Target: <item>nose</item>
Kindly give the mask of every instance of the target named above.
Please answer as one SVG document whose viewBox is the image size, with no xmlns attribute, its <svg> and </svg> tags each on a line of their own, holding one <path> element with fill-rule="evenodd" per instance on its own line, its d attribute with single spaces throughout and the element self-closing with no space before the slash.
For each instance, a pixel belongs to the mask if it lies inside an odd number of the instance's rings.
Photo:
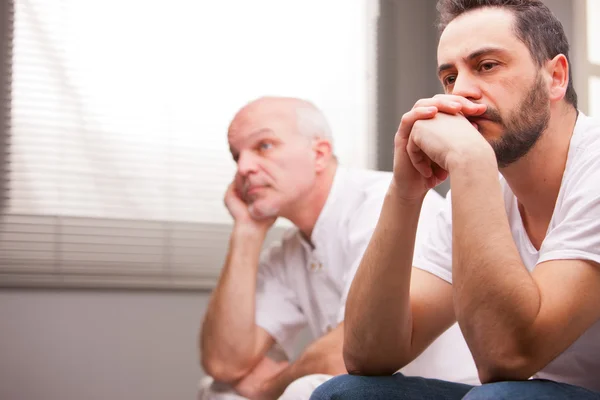
<svg viewBox="0 0 600 400">
<path fill-rule="evenodd" d="M 470 100 L 479 100 L 482 96 L 481 91 L 479 87 L 476 83 L 475 79 L 467 73 L 462 73 L 457 75 L 452 90 L 451 94 L 464 97 Z"/>
<path fill-rule="evenodd" d="M 252 152 L 248 151 L 242 151 L 239 156 L 237 164 L 238 168 L 238 173 L 243 177 L 245 177 L 252 173 L 257 172 L 257 163 L 256 156 Z"/>
</svg>

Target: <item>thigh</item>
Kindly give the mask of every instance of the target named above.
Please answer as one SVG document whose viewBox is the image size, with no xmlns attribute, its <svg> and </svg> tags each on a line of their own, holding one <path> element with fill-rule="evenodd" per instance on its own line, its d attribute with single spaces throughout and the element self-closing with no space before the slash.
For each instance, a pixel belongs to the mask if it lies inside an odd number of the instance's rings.
<svg viewBox="0 0 600 400">
<path fill-rule="evenodd" d="M 311 400 L 327 400 L 331 399 L 352 400 L 356 399 L 385 400 L 393 399 L 404 400 L 426 400 L 430 399 L 451 400 L 460 400 L 473 386 L 469 385 L 419 377 L 406 377 L 399 373 L 392 376 L 371 377 L 347 375 L 335 377 L 317 388 L 313 393 Z"/>
<path fill-rule="evenodd" d="M 530 380 L 528 381 L 513 381 L 492 383 L 473 388 L 464 398 L 464 400 L 475 400 L 492 399 L 496 400 L 509 399 L 513 400 L 526 399 L 546 400 L 563 399 L 567 400 L 571 399 L 584 400 L 600 400 L 600 394 L 588 390 L 583 388 L 567 384 L 546 380 Z"/>
<path fill-rule="evenodd" d="M 308 399 L 316 388 L 333 377 L 332 375 L 322 374 L 315 374 L 311 375 L 308 375 L 298 379 L 293 382 L 287 387 L 285 391 L 279 398 L 279 400 L 304 400 Z"/>
</svg>

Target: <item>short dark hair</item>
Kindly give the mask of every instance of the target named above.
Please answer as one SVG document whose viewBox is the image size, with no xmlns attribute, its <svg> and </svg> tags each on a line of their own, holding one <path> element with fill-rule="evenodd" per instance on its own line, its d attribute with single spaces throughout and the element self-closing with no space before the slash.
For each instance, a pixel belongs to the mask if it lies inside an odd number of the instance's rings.
<svg viewBox="0 0 600 400">
<path fill-rule="evenodd" d="M 572 73 L 568 54 L 569 46 L 562 24 L 543 2 L 539 0 L 438 0 L 437 9 L 439 13 L 438 27 L 440 34 L 452 20 L 466 12 L 480 8 L 487 7 L 504 8 L 511 11 L 515 16 L 515 34 L 528 48 L 532 58 L 540 67 L 548 60 L 552 59 L 559 54 L 564 54 L 569 64 L 569 81 L 565 96 L 566 102 L 577 108 L 577 95 L 573 86 Z"/>
</svg>

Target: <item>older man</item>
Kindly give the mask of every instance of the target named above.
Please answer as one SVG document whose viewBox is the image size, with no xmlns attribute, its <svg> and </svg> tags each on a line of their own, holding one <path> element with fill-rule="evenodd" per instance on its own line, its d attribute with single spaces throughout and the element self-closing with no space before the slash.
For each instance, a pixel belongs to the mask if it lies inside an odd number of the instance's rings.
<svg viewBox="0 0 600 400">
<path fill-rule="evenodd" d="M 237 396 L 241 398 L 274 399 L 286 392 L 281 398 L 308 398 L 313 388 L 330 377 L 347 372 L 342 357 L 344 307 L 350 284 L 377 222 L 384 198 L 392 177 L 391 173 L 342 168 L 334 155 L 331 131 L 323 114 L 309 102 L 291 98 L 263 98 L 249 104 L 237 113 L 229 128 L 228 137 L 231 152 L 239 170 L 225 196 L 225 203 L 235 221 L 228 256 L 217 286 L 211 298 L 201 334 L 201 355 L 203 368 L 216 382 L 203 391 L 203 396 Z M 453 327 L 416 361 L 405 368 L 403 372 L 472 383 L 477 380 L 473 361 L 458 329 Z M 294 362 L 273 360 L 267 356 L 268 350 L 276 343 L 291 355 L 294 337 L 306 325 L 315 339 Z M 418 240 L 425 236 L 443 200 L 436 192 L 425 195 L 420 221 Z M 265 235 L 277 217 L 287 218 L 295 226 L 284 235 L 281 242 L 261 252 Z"/>
</svg>

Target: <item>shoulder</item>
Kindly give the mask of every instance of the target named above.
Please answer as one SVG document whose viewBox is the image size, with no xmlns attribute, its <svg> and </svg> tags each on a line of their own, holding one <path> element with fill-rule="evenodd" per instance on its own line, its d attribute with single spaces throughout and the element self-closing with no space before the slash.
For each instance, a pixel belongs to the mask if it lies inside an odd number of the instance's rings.
<svg viewBox="0 0 600 400">
<path fill-rule="evenodd" d="M 580 114 L 574 129 L 571 140 L 570 145 L 567 163 L 565 170 L 565 178 L 581 177 L 600 173 L 598 170 L 592 167 L 599 165 L 600 161 L 600 119 L 590 117 Z"/>
<path fill-rule="evenodd" d="M 571 141 L 568 158 L 563 178 L 564 194 L 568 198 L 576 200 L 582 196 L 587 198 L 586 193 L 592 196 L 600 195 L 600 119 L 593 118 L 581 115 L 578 120 Z"/>
<path fill-rule="evenodd" d="M 302 250 L 302 245 L 299 230 L 294 226 L 286 228 L 274 227 L 269 233 L 265 242 L 261 256 L 261 268 L 267 268 L 272 265 L 283 265 L 286 259 Z"/>
<path fill-rule="evenodd" d="M 363 169 L 339 167 L 337 180 L 333 192 L 332 206 L 336 209 L 336 213 L 339 217 L 352 216 L 361 208 L 368 204 L 371 209 L 373 202 L 381 204 L 387 192 L 392 176 L 391 172 Z"/>
<path fill-rule="evenodd" d="M 584 116 L 584 120 L 578 120 L 571 142 L 571 146 L 559 194 L 547 235 L 542 244 L 539 263 L 553 259 L 579 259 L 600 262 L 600 121 Z"/>
<path fill-rule="evenodd" d="M 378 217 L 392 178 L 392 173 L 390 172 L 362 169 L 347 169 L 343 188 L 337 199 L 337 207 L 344 211 L 344 219 L 350 220 L 361 219 L 366 215 L 369 218 L 374 217 Z"/>
<path fill-rule="evenodd" d="M 600 149 L 600 118 L 590 117 L 580 113 L 574 129 L 571 141 L 571 148 L 570 153 L 574 150 L 576 154 L 597 153 Z"/>
<path fill-rule="evenodd" d="M 385 194 L 392 178 L 392 173 L 387 171 L 380 171 L 368 169 L 345 169 L 345 186 L 347 190 L 366 196 L 381 195 L 385 196 Z"/>
</svg>

